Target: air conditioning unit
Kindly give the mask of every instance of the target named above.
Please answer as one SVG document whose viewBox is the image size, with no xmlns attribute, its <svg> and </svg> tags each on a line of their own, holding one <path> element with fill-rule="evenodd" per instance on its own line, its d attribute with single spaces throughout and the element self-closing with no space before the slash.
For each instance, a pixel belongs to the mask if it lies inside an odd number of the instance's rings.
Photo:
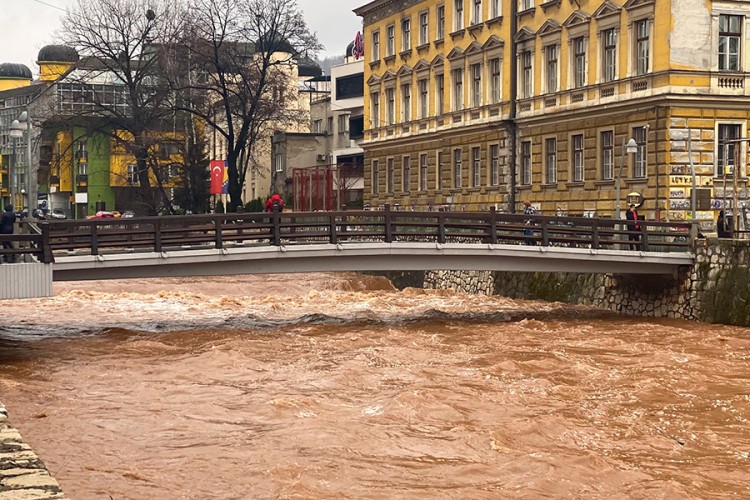
<svg viewBox="0 0 750 500">
<path fill-rule="evenodd" d="M 318 154 L 317 157 L 317 161 L 320 162 L 325 162 L 326 160 L 326 155 L 324 154 Z"/>
</svg>

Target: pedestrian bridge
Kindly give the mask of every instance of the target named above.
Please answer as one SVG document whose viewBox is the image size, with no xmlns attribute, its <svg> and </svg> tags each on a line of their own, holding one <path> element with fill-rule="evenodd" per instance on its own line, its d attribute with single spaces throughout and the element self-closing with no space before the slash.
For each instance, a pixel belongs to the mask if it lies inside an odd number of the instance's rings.
<svg viewBox="0 0 750 500">
<path fill-rule="evenodd" d="M 393 211 L 387 207 L 380 211 L 249 213 L 85 220 L 40 221 L 26 234 L 0 237 L 13 240 L 14 248 L 1 253 L 45 265 L 54 281 L 152 277 L 346 271 L 482 270 L 493 271 L 647 274 L 675 274 L 679 267 L 693 264 L 692 241 L 696 235 L 694 224 L 644 221 L 638 231 L 630 231 L 624 221 L 590 218 L 533 216 L 490 212 L 427 212 Z M 0 276 L 12 266 L 0 265 Z"/>
</svg>

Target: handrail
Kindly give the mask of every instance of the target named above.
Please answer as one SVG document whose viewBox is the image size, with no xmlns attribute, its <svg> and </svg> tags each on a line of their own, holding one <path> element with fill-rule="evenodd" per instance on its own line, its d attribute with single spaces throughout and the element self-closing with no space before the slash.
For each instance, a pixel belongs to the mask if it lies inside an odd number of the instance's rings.
<svg viewBox="0 0 750 500">
<path fill-rule="evenodd" d="M 228 244 L 251 244 L 280 246 L 291 244 L 366 242 L 445 242 L 531 245 L 658 252 L 689 252 L 697 235 L 694 224 L 682 222 L 641 221 L 639 230 L 629 229 L 626 221 L 600 218 L 566 217 L 499 213 L 493 210 L 485 212 L 428 212 L 394 211 L 387 205 L 383 211 L 364 210 L 323 212 L 239 213 L 178 216 L 39 221 L 39 234 L 0 236 L 0 241 L 29 241 L 32 252 L 43 262 L 53 262 L 54 251 L 85 252 L 95 256 L 105 252 L 140 251 L 151 252 L 176 251 L 184 247 L 206 246 L 221 249 Z M 28 253 L 17 248 L 11 252 L 3 249 L 0 253 Z"/>
</svg>

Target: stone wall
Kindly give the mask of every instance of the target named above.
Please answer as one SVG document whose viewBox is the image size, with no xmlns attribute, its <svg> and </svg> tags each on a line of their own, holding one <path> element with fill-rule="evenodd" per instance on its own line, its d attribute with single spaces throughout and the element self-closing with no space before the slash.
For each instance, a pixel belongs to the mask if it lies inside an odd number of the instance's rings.
<svg viewBox="0 0 750 500">
<path fill-rule="evenodd" d="M 49 473 L 43 463 L 23 440 L 19 432 L 9 424 L 6 408 L 0 402 L 0 499 L 17 499 L 62 500 L 66 498 L 55 479 Z"/>
<path fill-rule="evenodd" d="M 466 293 L 495 294 L 513 298 L 555 301 L 593 306 L 626 315 L 637 316 L 676 318 L 717 323 L 750 326 L 750 241 L 703 239 L 696 241 L 695 250 L 696 260 L 694 265 L 679 272 L 677 276 L 541 273 L 433 271 L 425 274 L 424 288 L 450 289 Z"/>
<path fill-rule="evenodd" d="M 493 295 L 495 287 L 493 280 L 493 273 L 488 271 L 453 271 L 441 270 L 425 272 L 424 281 L 424 288 L 433 289 L 448 289 L 463 293 L 486 295 Z"/>
</svg>

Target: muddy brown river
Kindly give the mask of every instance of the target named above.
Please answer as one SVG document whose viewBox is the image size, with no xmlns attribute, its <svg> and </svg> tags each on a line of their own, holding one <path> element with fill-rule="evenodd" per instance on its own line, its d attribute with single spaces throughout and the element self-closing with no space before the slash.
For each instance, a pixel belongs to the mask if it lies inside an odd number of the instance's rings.
<svg viewBox="0 0 750 500">
<path fill-rule="evenodd" d="M 583 307 L 410 289 L 398 292 L 386 279 L 349 274 L 302 275 L 74 283 L 57 285 L 55 298 L 0 303 L 0 400 L 8 407 L 13 422 L 72 499 L 138 499 L 413 498 L 417 499 L 550 498 L 750 498 L 750 329 L 665 320 L 627 318 Z"/>
</svg>

